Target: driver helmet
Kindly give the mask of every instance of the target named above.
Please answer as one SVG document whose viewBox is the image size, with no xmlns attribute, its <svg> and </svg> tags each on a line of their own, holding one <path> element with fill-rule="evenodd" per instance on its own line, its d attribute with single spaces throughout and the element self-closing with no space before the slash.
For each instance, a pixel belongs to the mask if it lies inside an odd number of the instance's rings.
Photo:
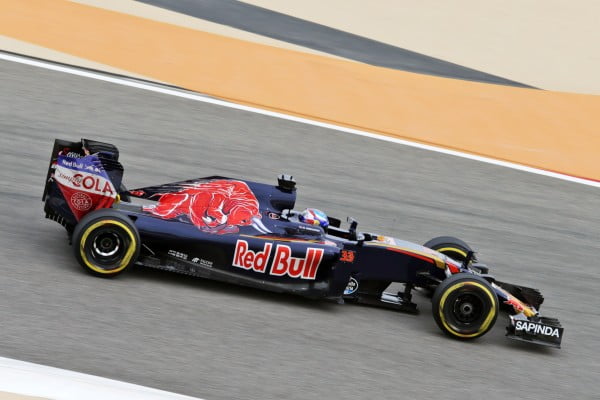
<svg viewBox="0 0 600 400">
<path fill-rule="evenodd" d="M 307 208 L 299 214 L 299 220 L 304 223 L 320 226 L 320 227 L 324 228 L 328 227 L 329 223 L 327 215 L 322 211 L 312 208 Z"/>
</svg>

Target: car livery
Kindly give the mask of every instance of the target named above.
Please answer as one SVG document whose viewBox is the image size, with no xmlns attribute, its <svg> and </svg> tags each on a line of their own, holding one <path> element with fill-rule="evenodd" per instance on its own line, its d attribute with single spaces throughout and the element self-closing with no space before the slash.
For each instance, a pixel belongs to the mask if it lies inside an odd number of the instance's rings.
<svg viewBox="0 0 600 400">
<path fill-rule="evenodd" d="M 69 205 L 75 217 L 79 219 L 88 212 L 97 209 L 106 208 L 110 207 L 116 198 L 117 194 L 117 190 L 113 185 L 102 166 L 93 162 L 95 156 L 86 156 L 81 158 L 77 158 L 66 156 L 60 156 L 57 161 L 54 167 L 54 178 L 64 198 L 68 200 Z"/>
<path fill-rule="evenodd" d="M 500 309 L 510 314 L 507 337 L 535 344 L 560 348 L 564 331 L 557 319 L 540 316 L 539 309 L 544 299 L 538 290 L 499 281 L 489 273 L 489 268 L 477 260 L 471 248 L 459 239 L 451 237 L 437 237 L 422 245 L 383 235 L 358 231 L 356 221 L 348 218 L 348 228 L 342 228 L 341 221 L 315 209 L 295 212 L 296 184 L 292 176 L 280 175 L 276 186 L 217 175 L 127 190 L 122 183 L 123 167 L 118 161 L 119 151 L 113 144 L 83 139 L 78 142 L 55 140 L 43 195 L 46 217 L 58 222 L 66 228 L 72 242 L 75 258 L 86 271 L 102 277 L 116 276 L 134 265 L 159 269 L 274 291 L 351 303 L 360 303 L 415 313 L 418 307 L 412 300 L 412 290 L 417 289 L 432 295 L 434 321 L 443 332 L 454 339 L 467 340 L 481 337 L 493 327 Z M 403 292 L 391 293 L 384 291 L 394 282 L 405 284 Z"/>
<path fill-rule="evenodd" d="M 200 181 L 183 185 L 181 190 L 174 192 L 154 194 L 158 199 L 157 204 L 143 207 L 143 210 L 164 218 L 171 219 L 184 214 L 194 225 L 203 230 L 220 234 L 238 232 L 238 226 L 252 225 L 253 219 L 260 219 L 259 203 L 246 183 L 238 180 L 216 179 L 214 180 Z M 135 191 L 139 194 L 143 191 Z"/>
</svg>

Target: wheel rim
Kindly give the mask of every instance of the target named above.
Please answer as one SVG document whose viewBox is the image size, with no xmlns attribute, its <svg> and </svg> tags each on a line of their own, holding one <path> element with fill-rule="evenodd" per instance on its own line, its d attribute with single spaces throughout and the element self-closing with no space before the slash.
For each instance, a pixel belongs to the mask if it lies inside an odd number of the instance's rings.
<svg viewBox="0 0 600 400">
<path fill-rule="evenodd" d="M 482 298 L 471 293 L 460 294 L 454 301 L 453 308 L 453 315 L 456 320 L 464 324 L 471 324 L 477 320 L 482 315 L 483 303 Z"/>
<path fill-rule="evenodd" d="M 110 257 L 116 254 L 121 248 L 121 241 L 119 235 L 113 232 L 106 232 L 95 236 L 93 243 L 93 250 L 95 254 L 99 257 Z"/>
<path fill-rule="evenodd" d="M 91 232 L 86 241 L 85 252 L 88 260 L 92 261 L 95 266 L 105 271 L 111 271 L 120 268 L 122 260 L 126 254 L 131 242 L 127 234 L 119 227 L 111 225 L 104 225 Z"/>
<path fill-rule="evenodd" d="M 446 301 L 446 306 L 443 311 L 444 317 L 450 327 L 455 331 L 461 333 L 469 333 L 478 332 L 485 321 L 490 311 L 491 305 L 487 296 L 479 290 L 463 287 L 463 289 L 451 294 Z"/>
</svg>

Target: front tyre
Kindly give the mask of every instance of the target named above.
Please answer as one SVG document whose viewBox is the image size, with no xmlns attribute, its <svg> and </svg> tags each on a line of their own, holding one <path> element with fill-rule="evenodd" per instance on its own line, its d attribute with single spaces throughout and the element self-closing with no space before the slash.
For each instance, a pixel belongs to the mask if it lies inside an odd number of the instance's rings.
<svg viewBox="0 0 600 400">
<path fill-rule="evenodd" d="M 121 273 L 134 264 L 139 254 L 141 241 L 137 229 L 131 220 L 122 213 L 112 209 L 102 209 L 90 213 L 80 220 L 73 233 L 72 239 L 75 256 L 80 265 L 88 272 L 96 276 L 111 277 Z"/>
<path fill-rule="evenodd" d="M 435 291 L 432 299 L 434 320 L 442 331 L 449 336 L 461 340 L 469 340 L 482 336 L 492 328 L 498 316 L 499 306 L 497 297 L 493 289 L 485 279 L 475 275 L 464 273 L 459 273 L 441 282 Z"/>
<path fill-rule="evenodd" d="M 473 251 L 471 247 L 465 242 L 460 239 L 450 236 L 442 236 L 431 239 L 423 246 L 430 248 L 446 255 L 452 258 L 457 261 L 461 262 L 465 260 L 469 251 Z"/>
<path fill-rule="evenodd" d="M 442 236 L 431 239 L 423 245 L 444 254 L 457 261 L 462 262 L 466 259 L 468 252 L 473 250 L 467 243 L 457 238 L 449 236 Z M 480 264 L 479 266 L 473 268 L 482 274 L 489 274 L 489 268 Z M 476 255 L 473 255 L 472 262 L 478 262 Z"/>
</svg>

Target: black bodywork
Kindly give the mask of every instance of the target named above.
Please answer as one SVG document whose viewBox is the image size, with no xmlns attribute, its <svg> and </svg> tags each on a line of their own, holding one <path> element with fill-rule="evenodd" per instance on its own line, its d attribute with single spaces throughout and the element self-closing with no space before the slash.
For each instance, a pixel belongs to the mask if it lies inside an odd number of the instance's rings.
<svg viewBox="0 0 600 400">
<path fill-rule="evenodd" d="M 350 219 L 348 229 L 342 229 L 340 219 L 329 217 L 329 226 L 325 228 L 300 222 L 293 210 L 296 198 L 295 180 L 282 174 L 274 185 L 215 176 L 129 190 L 121 184 L 123 168 L 118 161 L 119 154 L 115 145 L 83 139 L 79 142 L 55 140 L 43 196 L 46 217 L 61 223 L 70 235 L 83 216 L 97 209 L 112 208 L 133 221 L 141 239 L 141 249 L 135 264 L 205 278 L 214 279 L 279 292 L 288 292 L 312 298 L 323 298 L 381 306 L 408 312 L 416 312 L 416 306 L 411 300 L 411 291 L 415 288 L 430 289 L 454 274 L 467 273 L 485 278 L 494 289 L 500 304 L 512 316 L 507 335 L 511 338 L 560 348 L 563 330 L 557 320 L 540 317 L 538 310 L 544 299 L 537 290 L 499 282 L 487 272 L 487 267 L 474 261 L 470 253 L 467 260 L 459 261 L 430 248 L 387 236 L 357 231 L 357 222 Z M 405 290 L 398 293 L 385 292 L 392 282 L 405 283 Z M 537 325 L 550 326 L 555 335 L 544 335 L 543 329 L 536 329 Z"/>
</svg>

